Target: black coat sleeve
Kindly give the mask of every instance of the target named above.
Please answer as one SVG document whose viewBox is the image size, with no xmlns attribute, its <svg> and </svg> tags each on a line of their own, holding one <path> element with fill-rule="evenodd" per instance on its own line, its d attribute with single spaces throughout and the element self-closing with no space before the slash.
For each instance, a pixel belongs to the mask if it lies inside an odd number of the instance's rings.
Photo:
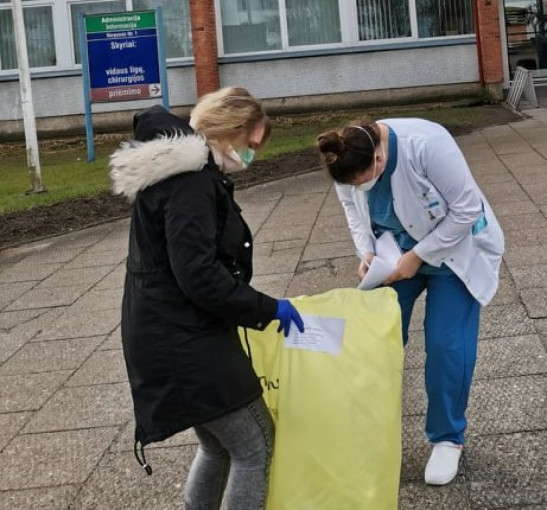
<svg viewBox="0 0 547 510">
<path fill-rule="evenodd" d="M 168 194 L 164 207 L 167 246 L 171 267 L 181 290 L 189 300 L 212 315 L 221 318 L 231 325 L 263 329 L 274 317 L 278 301 L 257 291 L 244 282 L 235 278 L 218 259 L 216 242 L 217 222 L 217 200 L 215 186 L 210 175 L 205 169 L 178 176 L 171 180 Z"/>
</svg>

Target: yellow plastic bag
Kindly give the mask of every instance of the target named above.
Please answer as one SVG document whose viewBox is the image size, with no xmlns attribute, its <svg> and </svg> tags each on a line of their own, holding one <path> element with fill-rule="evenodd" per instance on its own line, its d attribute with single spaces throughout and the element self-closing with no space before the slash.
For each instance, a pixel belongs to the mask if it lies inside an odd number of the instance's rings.
<svg viewBox="0 0 547 510">
<path fill-rule="evenodd" d="M 247 330 L 253 365 L 264 387 L 264 397 L 276 423 L 276 440 L 270 476 L 267 510 L 397 510 L 401 454 L 401 405 L 403 358 L 400 311 L 395 292 L 388 287 L 366 292 L 354 289 L 336 289 L 319 295 L 298 297 L 290 300 L 303 316 L 310 339 L 285 340 L 276 330 L 279 322 L 275 321 L 264 331 Z M 321 344 L 321 331 L 313 331 L 314 317 L 335 319 L 335 329 L 342 327 L 338 348 L 330 349 Z"/>
</svg>

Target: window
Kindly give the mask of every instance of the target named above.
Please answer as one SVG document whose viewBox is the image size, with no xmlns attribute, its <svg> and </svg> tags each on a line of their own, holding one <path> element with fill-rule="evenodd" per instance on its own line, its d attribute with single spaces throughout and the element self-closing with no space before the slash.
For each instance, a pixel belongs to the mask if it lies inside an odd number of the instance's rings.
<svg viewBox="0 0 547 510">
<path fill-rule="evenodd" d="M 469 0 L 416 0 L 417 13 L 419 32 L 419 37 L 434 37 L 469 34 L 474 32 L 472 9 Z"/>
<path fill-rule="evenodd" d="M 220 14 L 219 38 L 222 42 L 221 51 L 224 55 L 282 50 L 286 51 L 337 46 L 402 39 L 412 39 L 466 35 L 474 32 L 471 0 L 236 0 L 216 0 L 217 10 Z"/>
<path fill-rule="evenodd" d="M 125 0 L 118 0 L 114 1 L 71 4 L 71 12 L 75 53 L 75 58 L 77 63 L 81 62 L 77 24 L 79 14 L 93 14 L 107 12 L 119 12 L 127 10 L 134 10 L 139 11 L 155 9 L 158 4 L 163 4 L 163 19 L 164 23 L 166 54 L 167 58 L 192 57 L 191 23 L 190 23 L 189 0 L 166 0 L 162 2 L 155 0 L 133 0 L 130 4 Z"/>
<path fill-rule="evenodd" d="M 286 0 L 286 5 L 288 36 L 289 45 L 293 46 L 337 43 L 341 42 L 341 32 L 338 0 Z"/>
<path fill-rule="evenodd" d="M 101 2 L 77 3 L 71 4 L 70 8 L 75 60 L 76 63 L 81 63 L 80 44 L 78 26 L 78 22 L 80 14 L 86 15 L 95 14 L 126 11 L 125 10 L 126 5 L 125 0 L 119 0 L 115 1 Z"/>
<path fill-rule="evenodd" d="M 193 57 L 189 0 L 23 0 L 23 9 L 30 68 L 56 68 L 70 69 L 81 63 L 78 23 L 79 15 L 119 12 L 137 10 L 142 11 L 155 9 L 158 5 L 162 5 L 164 26 L 166 55 L 168 59 L 181 58 L 189 58 Z M 0 74 L 11 74 L 18 69 L 11 6 L 11 0 L 0 0 Z"/>
<path fill-rule="evenodd" d="M 281 32 L 278 0 L 221 0 L 221 11 L 223 44 L 225 53 L 235 53 L 264 51 L 281 49 Z"/>
<path fill-rule="evenodd" d="M 219 49 L 222 55 L 337 48 L 369 44 L 378 45 L 384 41 L 463 36 L 474 32 L 471 0 L 214 0 L 216 5 Z M 81 61 L 78 30 L 79 15 L 155 9 L 157 5 L 162 5 L 165 36 L 165 50 L 168 59 L 191 59 L 193 55 L 189 0 L 23 0 L 24 18 L 30 67 L 44 69 L 77 69 Z M 13 74 L 17 68 L 11 8 L 11 0 L 0 0 L 0 74 Z M 513 0 L 529 2 L 533 0 Z"/>
<path fill-rule="evenodd" d="M 409 4 L 408 0 L 357 0 L 359 39 L 363 41 L 369 40 L 398 38 L 411 36 L 410 17 Z"/>
<path fill-rule="evenodd" d="M 193 57 L 191 26 L 189 0 L 165 0 L 161 3 L 163 7 L 163 17 L 165 36 L 165 48 L 167 58 Z M 155 9 L 158 4 L 158 0 L 133 0 L 133 10 L 138 11 L 151 10 Z"/>
<path fill-rule="evenodd" d="M 50 6 L 25 7 L 23 13 L 29 62 L 30 67 L 50 67 L 56 65 L 55 43 L 53 27 L 52 10 Z M 15 43 L 12 10 L 8 9 L 0 9 L 0 70 L 13 70 L 18 68 Z"/>
<path fill-rule="evenodd" d="M 338 0 L 219 0 L 222 24 L 222 36 L 223 46 L 225 54 L 278 50 L 287 45 L 291 47 L 335 43 L 339 43 L 341 39 L 341 31 Z M 285 27 L 281 23 L 286 24 L 287 38 L 284 44 L 282 34 Z M 280 8 L 284 9 L 285 15 L 282 20 Z"/>
<path fill-rule="evenodd" d="M 108 1 L 80 2 L 73 2 L 70 7 L 73 31 L 75 62 L 81 63 L 78 29 L 78 18 L 80 13 L 85 15 L 93 14 L 128 11 L 133 10 L 137 11 L 154 10 L 158 4 L 163 6 L 163 20 L 164 24 L 166 53 L 167 58 L 193 57 L 192 46 L 189 0 L 110 0 Z"/>
</svg>

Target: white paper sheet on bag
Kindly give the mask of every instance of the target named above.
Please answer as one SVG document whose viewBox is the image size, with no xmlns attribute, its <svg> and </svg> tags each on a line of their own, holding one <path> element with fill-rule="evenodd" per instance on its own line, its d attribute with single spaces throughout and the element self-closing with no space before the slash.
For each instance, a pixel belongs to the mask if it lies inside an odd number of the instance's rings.
<svg viewBox="0 0 547 510">
<path fill-rule="evenodd" d="M 301 314 L 305 327 L 304 333 L 300 333 L 294 324 L 292 325 L 288 336 L 285 340 L 285 346 L 288 348 L 302 349 L 329 353 L 335 355 L 340 355 L 342 347 L 345 323 L 345 319 Z"/>
<path fill-rule="evenodd" d="M 398 261 L 402 254 L 399 246 L 390 232 L 384 232 L 376 241 L 375 249 L 376 253 L 364 277 L 357 287 L 362 290 L 370 290 L 381 285 L 394 270 Z"/>
</svg>

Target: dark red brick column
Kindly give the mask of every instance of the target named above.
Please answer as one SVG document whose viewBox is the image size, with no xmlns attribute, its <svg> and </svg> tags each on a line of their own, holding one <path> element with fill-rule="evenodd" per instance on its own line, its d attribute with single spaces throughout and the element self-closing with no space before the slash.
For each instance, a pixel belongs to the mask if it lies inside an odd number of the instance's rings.
<svg viewBox="0 0 547 510">
<path fill-rule="evenodd" d="M 495 95 L 498 91 L 500 94 L 503 81 L 503 68 L 500 26 L 500 14 L 498 6 L 498 0 L 473 0 L 475 15 L 475 29 L 477 38 L 479 66 L 479 70 L 481 81 L 485 88 Z"/>
<path fill-rule="evenodd" d="M 220 82 L 217 58 L 217 46 L 215 16 L 214 0 L 190 0 L 190 9 L 192 30 L 193 50 L 195 61 L 195 69 L 198 97 L 209 92 L 216 90 L 220 87 Z"/>
</svg>

